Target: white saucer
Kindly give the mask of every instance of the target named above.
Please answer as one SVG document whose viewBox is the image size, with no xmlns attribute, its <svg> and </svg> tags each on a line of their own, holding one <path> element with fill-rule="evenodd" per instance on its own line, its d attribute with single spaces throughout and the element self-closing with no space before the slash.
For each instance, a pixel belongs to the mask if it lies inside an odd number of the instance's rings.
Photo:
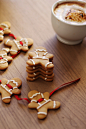
<svg viewBox="0 0 86 129">
<path fill-rule="evenodd" d="M 57 35 L 57 39 L 61 42 L 68 45 L 76 45 L 82 42 L 82 40 L 73 41 L 67 40 Z"/>
</svg>

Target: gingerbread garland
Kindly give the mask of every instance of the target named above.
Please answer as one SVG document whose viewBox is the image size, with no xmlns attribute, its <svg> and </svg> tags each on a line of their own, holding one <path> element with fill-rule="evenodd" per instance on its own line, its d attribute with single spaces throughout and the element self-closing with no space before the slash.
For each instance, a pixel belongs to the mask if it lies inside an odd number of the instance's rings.
<svg viewBox="0 0 86 129">
<path fill-rule="evenodd" d="M 73 81 L 63 84 L 62 85 L 58 87 L 50 93 L 49 92 L 41 93 L 35 90 L 31 91 L 28 94 L 28 98 L 31 100 L 29 100 L 26 98 L 20 98 L 19 99 L 18 94 L 20 94 L 21 91 L 17 88 L 20 87 L 22 83 L 20 79 L 18 78 L 13 78 L 12 80 L 8 80 L 4 78 L 1 80 L 0 81 L 0 92 L 2 95 L 2 101 L 6 103 L 9 103 L 11 100 L 11 95 L 14 94 L 14 96 L 15 96 L 17 100 L 26 100 L 29 104 L 28 103 L 28 108 L 36 108 L 38 112 L 37 115 L 38 113 L 38 119 L 42 119 L 46 118 L 48 109 L 58 109 L 60 106 L 60 102 L 56 101 L 52 101 L 52 100 L 48 98 L 51 97 L 58 89 L 59 91 L 59 89 L 74 83 L 79 81 L 81 79 L 79 78 Z"/>
<path fill-rule="evenodd" d="M 6 70 L 4 69 L 8 68 L 8 63 L 12 61 L 12 59 L 16 57 L 20 52 L 21 51 L 27 52 L 28 51 L 28 47 L 29 47 L 33 45 L 33 40 L 31 38 L 27 38 L 17 37 L 16 39 L 16 36 L 12 34 L 10 29 L 11 25 L 9 22 L 4 22 L 0 24 L 0 41 L 3 41 L 4 35 L 4 34 L 8 34 L 8 36 L 10 36 L 14 38 L 13 40 L 7 39 L 5 39 L 4 44 L 9 47 L 11 47 L 11 49 L 9 48 L 10 49 L 6 48 L 3 48 L 0 52 L 0 70 Z M 12 56 L 7 56 L 7 53 L 10 53 L 11 55 Z"/>
</svg>

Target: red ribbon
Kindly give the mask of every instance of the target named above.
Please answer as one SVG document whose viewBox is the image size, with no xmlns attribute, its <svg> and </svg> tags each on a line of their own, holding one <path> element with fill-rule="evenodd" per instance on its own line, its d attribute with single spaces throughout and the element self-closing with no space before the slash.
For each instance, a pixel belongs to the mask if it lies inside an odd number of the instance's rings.
<svg viewBox="0 0 86 129">
<path fill-rule="evenodd" d="M 0 59 L 3 59 L 1 56 Z"/>
<path fill-rule="evenodd" d="M 16 36 L 14 34 L 10 33 L 9 36 L 14 37 L 12 38 L 16 39 Z"/>
<path fill-rule="evenodd" d="M 17 54 L 10 56 L 13 58 L 14 58 L 21 52 L 19 51 L 18 50 Z"/>
<path fill-rule="evenodd" d="M 4 29 L 0 27 L 0 30 L 2 30 Z"/>
<path fill-rule="evenodd" d="M 76 80 L 65 83 L 58 87 L 50 93 L 50 96 L 58 90 L 64 87 L 79 81 L 81 79 L 80 78 L 76 79 Z M 17 100 L 26 100 L 29 104 L 30 102 L 31 101 L 26 98 L 19 98 L 18 95 L 14 95 Z M 44 98 L 40 98 L 37 102 L 40 102 L 44 100 Z M 7 84 L 7 85 L 10 89 L 14 89 L 13 88 L 11 85 Z M 1 79 L 0 82 L 1 84 Z"/>
<path fill-rule="evenodd" d="M 28 101 L 29 104 L 31 102 L 26 98 L 19 98 L 18 95 L 14 95 L 17 100 L 23 100 L 23 99 L 27 101 Z M 9 84 L 6 85 L 11 89 L 13 89 L 13 87 Z"/>
<path fill-rule="evenodd" d="M 50 96 L 58 90 L 64 87 L 74 83 L 79 81 L 81 79 L 79 78 L 77 79 L 76 80 L 65 83 L 58 87 L 50 93 Z"/>
</svg>

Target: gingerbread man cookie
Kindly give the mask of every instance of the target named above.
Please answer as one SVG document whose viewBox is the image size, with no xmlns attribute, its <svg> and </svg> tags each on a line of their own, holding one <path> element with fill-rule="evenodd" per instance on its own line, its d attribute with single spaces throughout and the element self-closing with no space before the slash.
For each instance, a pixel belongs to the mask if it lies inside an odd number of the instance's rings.
<svg viewBox="0 0 86 129">
<path fill-rule="evenodd" d="M 21 92 L 21 90 L 17 88 L 21 86 L 22 82 L 19 78 L 13 78 L 12 80 L 8 80 L 4 78 L 1 80 L 0 88 L 0 92 L 2 95 L 2 101 L 5 103 L 10 103 L 11 99 L 11 95 L 14 94 L 20 94 Z M 11 89 L 7 86 L 10 85 L 12 88 Z"/>
<path fill-rule="evenodd" d="M 60 102 L 56 101 L 53 101 L 50 99 L 49 98 L 50 95 L 49 92 L 41 93 L 35 90 L 31 91 L 28 93 L 28 96 L 31 101 L 28 105 L 29 108 L 36 108 L 38 112 L 37 115 L 38 113 L 38 118 L 41 119 L 42 119 L 46 118 L 48 109 L 58 109 L 60 106 Z M 42 99 L 42 100 L 40 103 L 39 100 Z"/>
<path fill-rule="evenodd" d="M 10 62 L 14 59 L 12 57 L 7 55 L 7 53 L 11 50 L 8 48 L 3 48 L 0 52 L 0 70 L 4 70 L 4 69 L 8 68 L 8 62 Z"/>
<path fill-rule="evenodd" d="M 54 76 L 53 70 L 54 66 L 52 62 L 53 60 L 53 54 L 48 53 L 46 49 L 47 48 L 42 47 L 38 47 L 34 52 L 29 52 L 29 56 L 28 59 L 30 59 L 26 62 L 28 66 L 26 66 L 26 70 L 28 73 L 27 78 L 26 76 L 27 80 L 32 81 L 36 80 L 38 78 L 42 78 L 44 80 L 48 81 L 52 81 Z"/>
<path fill-rule="evenodd" d="M 48 53 L 46 49 L 47 48 L 45 48 L 41 46 L 37 48 L 36 49 L 34 52 L 29 52 L 29 58 L 28 56 L 29 60 L 27 62 L 28 65 L 31 66 L 35 66 L 39 65 L 40 67 L 40 65 L 45 68 L 50 68 L 50 69 L 54 67 L 54 65 L 52 63 L 53 58 L 53 54 Z"/>
<path fill-rule="evenodd" d="M 33 40 L 30 38 L 23 38 L 19 36 L 18 38 L 17 36 L 17 38 L 13 40 L 7 39 L 5 39 L 4 44 L 7 46 L 11 47 L 10 52 L 11 55 L 13 55 L 17 54 L 19 50 L 21 50 L 25 52 L 28 51 L 28 47 L 29 47 L 33 45 Z"/>
<path fill-rule="evenodd" d="M 2 22 L 0 25 L 0 41 L 3 41 L 4 36 L 2 35 L 6 34 L 10 34 L 11 33 L 10 26 L 11 28 L 11 24 L 10 23 L 6 21 L 7 22 Z"/>
</svg>

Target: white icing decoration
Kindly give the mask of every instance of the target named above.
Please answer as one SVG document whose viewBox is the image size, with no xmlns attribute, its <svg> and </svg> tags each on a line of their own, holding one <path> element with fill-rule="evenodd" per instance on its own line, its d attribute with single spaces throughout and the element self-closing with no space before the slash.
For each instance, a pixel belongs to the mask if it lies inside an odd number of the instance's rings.
<svg viewBox="0 0 86 129">
<path fill-rule="evenodd" d="M 35 50 L 35 52 L 38 57 L 38 54 Z"/>
<path fill-rule="evenodd" d="M 46 63 L 45 67 L 46 67 L 50 64 L 52 64 L 52 62 L 47 62 L 49 63 Z"/>
<path fill-rule="evenodd" d="M 44 79 L 47 80 L 47 78 Z"/>
<path fill-rule="evenodd" d="M 35 66 L 35 63 L 33 59 L 30 59 L 30 60 Z"/>
<path fill-rule="evenodd" d="M 44 98 L 44 95 L 42 93 L 38 92 L 38 93 L 33 94 L 31 98 L 30 96 L 31 99 L 36 96 L 40 94 L 41 94 L 42 98 Z"/>
<path fill-rule="evenodd" d="M 35 69 L 35 67 L 32 68 Z"/>
<path fill-rule="evenodd" d="M 43 56 L 45 56 L 49 53 L 47 52 L 43 54 L 45 55 Z"/>
<path fill-rule="evenodd" d="M 26 46 L 27 48 L 28 44 L 28 40 L 26 38 L 22 38 L 20 41 L 24 40 L 26 42 L 22 44 L 24 45 L 22 46 Z"/>
<path fill-rule="evenodd" d="M 37 104 L 37 100 L 31 100 L 31 102 L 36 102 Z"/>
<path fill-rule="evenodd" d="M 3 37 L 3 35 L 0 35 L 0 37 L 4 38 Z"/>
<path fill-rule="evenodd" d="M 1 49 L 4 50 L 8 53 L 9 51 L 9 49 L 3 48 Z M 5 55 L 6 55 L 6 54 L 5 53 Z"/>
<path fill-rule="evenodd" d="M 0 64 L 7 63 L 8 60 L 6 58 L 2 58 L 5 60 L 3 61 L 1 60 Z"/>
<path fill-rule="evenodd" d="M 31 99 L 36 96 L 40 94 L 40 92 L 33 94 L 31 98 L 30 96 Z"/>
<path fill-rule="evenodd" d="M 17 85 L 15 86 L 18 86 L 18 83 L 14 80 L 8 80 L 7 84 L 9 84 L 9 82 L 12 82 Z M 15 88 L 14 86 L 13 88 Z"/>
<path fill-rule="evenodd" d="M 46 100 L 47 99 L 43 99 L 46 101 L 45 102 L 41 104 L 42 103 L 37 103 L 40 105 L 36 108 L 39 109 L 40 108 L 47 103 L 51 101 L 51 99 Z"/>
<path fill-rule="evenodd" d="M 9 96 L 7 97 L 3 97 L 2 100 L 5 99 L 12 98 Z"/>
<path fill-rule="evenodd" d="M 32 73 L 35 75 L 36 75 L 36 73 Z"/>
<path fill-rule="evenodd" d="M 0 54 L 0 58 L 1 56 L 4 61 L 1 60 L 0 64 L 7 63 L 8 60 L 5 58 L 3 57 L 7 55 L 7 53 L 3 53 L 5 54 Z"/>
<path fill-rule="evenodd" d="M 53 105 L 54 103 L 53 108 L 57 107 L 56 106 L 56 102 L 54 100 Z"/>
<path fill-rule="evenodd" d="M 47 115 L 47 113 L 45 112 L 39 112 L 36 114 L 42 114 Z"/>
<path fill-rule="evenodd" d="M 1 31 L 0 29 L 0 34 L 4 34 L 2 29 Z"/>
<path fill-rule="evenodd" d="M 11 39 L 7 39 L 6 43 L 4 44 L 7 44 L 10 40 Z"/>
<path fill-rule="evenodd" d="M 5 54 L 0 54 L 1 57 L 3 57 L 7 55 L 7 53 L 3 53 Z"/>
<path fill-rule="evenodd" d="M 3 29 L 5 30 L 8 29 L 8 25 L 4 23 L 1 23 L 0 25 L 5 26 L 3 27 L 7 27 Z"/>
<path fill-rule="evenodd" d="M 44 57 L 46 56 L 41 57 L 37 56 L 32 58 L 35 59 L 47 59 L 45 60 L 49 59 Z"/>
<path fill-rule="evenodd" d="M 46 50 L 44 49 L 36 49 L 36 51 L 42 52 L 46 52 Z"/>
<path fill-rule="evenodd" d="M 8 93 L 12 94 L 11 90 L 13 89 L 8 90 L 6 87 L 6 85 L 1 84 L 1 85 Z"/>
<path fill-rule="evenodd" d="M 11 49 L 10 51 L 18 52 L 19 51 L 15 50 Z"/>
<path fill-rule="evenodd" d="M 20 50 L 21 44 L 17 44 L 19 43 L 19 41 L 13 40 L 18 49 Z"/>
</svg>

